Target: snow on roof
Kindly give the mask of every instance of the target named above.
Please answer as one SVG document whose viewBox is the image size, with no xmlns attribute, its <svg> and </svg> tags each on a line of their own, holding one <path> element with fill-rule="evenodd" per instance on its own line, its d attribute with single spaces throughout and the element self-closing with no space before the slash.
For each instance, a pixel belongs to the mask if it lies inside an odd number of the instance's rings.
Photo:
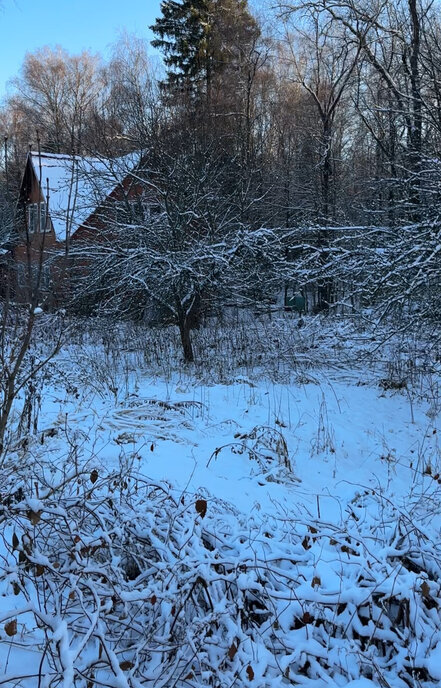
<svg viewBox="0 0 441 688">
<path fill-rule="evenodd" d="M 133 169 L 140 160 L 140 153 L 135 153 L 116 159 L 109 159 L 40 152 L 30 152 L 30 159 L 37 179 L 41 180 L 41 187 L 43 198 L 47 203 L 47 191 L 49 187 L 49 211 L 57 240 L 62 241 L 66 240 L 66 236 L 71 236 L 90 216 L 96 209 Z"/>
</svg>

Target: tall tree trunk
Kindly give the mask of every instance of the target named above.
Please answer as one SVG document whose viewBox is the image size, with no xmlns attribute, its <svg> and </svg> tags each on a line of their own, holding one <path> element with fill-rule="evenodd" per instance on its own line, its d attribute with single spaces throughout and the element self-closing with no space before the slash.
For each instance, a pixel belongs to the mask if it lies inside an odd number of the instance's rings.
<svg viewBox="0 0 441 688">
<path fill-rule="evenodd" d="M 329 246 L 329 232 L 327 228 L 331 220 L 331 214 L 334 215 L 334 209 L 331 203 L 331 197 L 333 180 L 332 159 L 332 121 L 327 115 L 323 120 L 322 145 L 323 152 L 322 153 L 323 158 L 321 178 L 322 196 L 322 218 L 321 223 L 322 227 L 319 231 L 318 244 L 321 250 L 320 259 L 322 275 L 318 285 L 318 302 L 317 306 L 319 311 L 325 311 L 329 310 L 330 301 L 333 288 L 332 278 L 327 277 L 324 273 L 324 268 L 327 261 L 327 252 L 326 250 Z"/>
<path fill-rule="evenodd" d="M 194 361 L 193 349 L 191 339 L 191 313 L 197 297 L 196 295 L 194 296 L 190 307 L 185 308 L 177 292 L 175 292 L 174 297 L 176 311 L 176 319 L 180 334 L 185 363 L 190 363 Z"/>
<path fill-rule="evenodd" d="M 420 220 L 420 212 L 419 208 L 421 200 L 420 198 L 421 176 L 422 140 L 422 99 L 421 94 L 420 63 L 421 27 L 420 18 L 418 12 L 418 7 L 417 0 L 409 0 L 409 8 L 412 34 L 411 41 L 410 68 L 411 89 L 412 101 L 411 105 L 412 119 L 412 127 L 410 133 L 410 152 L 411 170 L 413 177 L 411 197 L 411 201 L 413 208 L 413 218 L 416 223 Z"/>
<path fill-rule="evenodd" d="M 331 151 L 332 143 L 332 124 L 328 116 L 323 121 L 322 144 L 322 172 L 321 176 L 322 196 L 322 213 L 323 217 L 322 222 L 326 227 L 330 222 L 331 201 L 332 173 L 332 155 Z"/>
<path fill-rule="evenodd" d="M 179 319 L 179 323 L 178 323 L 183 350 L 184 358 L 185 363 L 189 363 L 194 362 L 194 357 L 192 344 L 191 340 L 190 327 L 189 323 L 188 318 L 184 316 L 184 317 Z"/>
</svg>

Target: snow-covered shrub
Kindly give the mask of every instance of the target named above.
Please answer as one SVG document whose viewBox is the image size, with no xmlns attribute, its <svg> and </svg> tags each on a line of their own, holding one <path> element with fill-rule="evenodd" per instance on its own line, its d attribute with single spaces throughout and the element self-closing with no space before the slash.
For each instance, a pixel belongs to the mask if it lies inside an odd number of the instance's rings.
<svg viewBox="0 0 441 688">
<path fill-rule="evenodd" d="M 210 458 L 207 465 L 214 459 L 218 459 L 224 451 L 230 451 L 234 454 L 247 454 L 250 460 L 256 463 L 258 473 L 263 475 L 267 481 L 288 481 L 293 478 L 292 467 L 286 441 L 282 433 L 275 428 L 266 426 L 256 426 L 246 433 L 236 433 L 234 442 L 217 448 Z"/>
<path fill-rule="evenodd" d="M 438 482 L 431 493 L 409 502 L 407 509 L 399 509 L 377 493 L 367 490 L 355 498 L 344 522 L 335 526 L 308 516 L 294 518 L 281 511 L 280 517 L 243 517 L 231 506 L 207 494 L 175 493 L 166 483 L 157 483 L 134 473 L 107 474 L 87 467 L 49 479 L 50 470 L 18 472 L 12 465 L 1 477 L 0 663 L 4 669 L 3 684 L 29 688 L 37 685 L 67 688 L 165 686 L 255 687 L 344 685 L 363 677 L 365 686 L 437 687 L 441 679 L 440 596 L 441 557 L 439 549 Z"/>
<path fill-rule="evenodd" d="M 60 350 L 65 328 L 62 318 L 41 315 L 33 306 L 23 305 L 19 306 L 9 303 L 5 303 L 0 313 L 0 460 L 7 451 L 11 443 L 25 438 L 23 437 L 37 429 L 42 387 L 48 365 Z"/>
</svg>

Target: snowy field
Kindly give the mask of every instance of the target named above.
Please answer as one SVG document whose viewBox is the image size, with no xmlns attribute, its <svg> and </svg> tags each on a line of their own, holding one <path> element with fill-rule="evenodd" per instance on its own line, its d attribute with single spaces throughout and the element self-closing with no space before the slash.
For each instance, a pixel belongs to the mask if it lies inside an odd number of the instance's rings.
<svg viewBox="0 0 441 688">
<path fill-rule="evenodd" d="M 441 456 L 439 442 L 440 381 L 437 347 L 429 336 L 391 335 L 352 322 L 309 320 L 300 328 L 287 316 L 219 327 L 195 333 L 196 365 L 185 368 L 179 364 L 179 347 L 170 332 L 124 326 L 90 331 L 76 325 L 63 348 L 45 369 L 21 418 L 21 435 L 12 440 L 2 477 L 2 544 L 0 686 L 163 686 L 248 686 L 256 688 L 303 685 L 310 687 L 393 688 L 441 685 L 440 541 Z M 25 394 L 17 406 L 16 423 L 26 401 Z M 50 332 L 50 323 L 42 321 L 41 332 Z"/>
</svg>

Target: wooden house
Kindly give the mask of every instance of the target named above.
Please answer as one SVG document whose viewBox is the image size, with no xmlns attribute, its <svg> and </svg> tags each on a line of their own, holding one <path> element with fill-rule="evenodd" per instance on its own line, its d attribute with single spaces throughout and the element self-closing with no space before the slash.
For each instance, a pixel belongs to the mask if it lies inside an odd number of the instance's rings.
<svg viewBox="0 0 441 688">
<path fill-rule="evenodd" d="M 11 260 L 15 273 L 14 296 L 17 301 L 28 301 L 31 289 L 38 289 L 41 302 L 53 305 L 63 302 L 69 289 L 69 273 L 72 267 L 71 247 L 77 242 L 97 242 L 114 223 L 123 206 L 132 207 L 136 204 L 147 214 L 149 206 L 145 184 L 141 183 L 138 173 L 142 157 L 139 152 L 115 159 L 94 158 L 60 154 L 29 152 L 19 194 L 17 231 L 11 249 Z"/>
</svg>

